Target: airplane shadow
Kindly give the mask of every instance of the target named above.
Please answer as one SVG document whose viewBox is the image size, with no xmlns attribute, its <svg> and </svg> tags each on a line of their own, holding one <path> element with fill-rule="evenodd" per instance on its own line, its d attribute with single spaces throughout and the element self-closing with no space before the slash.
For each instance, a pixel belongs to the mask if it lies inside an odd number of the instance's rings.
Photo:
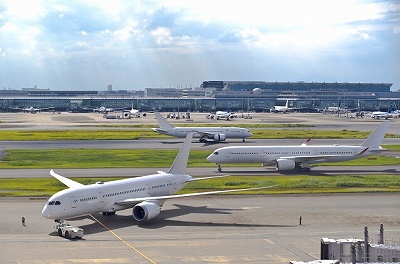
<svg viewBox="0 0 400 264">
<path fill-rule="evenodd" d="M 298 225 L 265 225 L 246 223 L 232 223 L 204 222 L 173 220 L 172 218 L 192 214 L 232 214 L 233 211 L 241 211 L 241 209 L 209 208 L 206 206 L 197 206 L 199 207 L 192 206 L 173 204 L 177 208 L 165 210 L 161 210 L 161 213 L 156 218 L 143 222 L 136 222 L 131 215 L 118 215 L 118 211 L 116 215 L 106 216 L 99 214 L 93 216 L 97 219 L 111 230 L 116 230 L 135 225 L 140 228 L 147 229 L 159 229 L 167 226 L 188 227 L 192 226 L 205 227 L 214 227 L 218 226 L 225 227 L 242 227 L 246 228 L 251 227 L 269 228 L 280 227 L 294 227 Z M 85 234 L 91 234 L 100 233 L 105 231 L 104 227 L 93 221 L 94 222 L 80 227 L 84 229 Z"/>
</svg>

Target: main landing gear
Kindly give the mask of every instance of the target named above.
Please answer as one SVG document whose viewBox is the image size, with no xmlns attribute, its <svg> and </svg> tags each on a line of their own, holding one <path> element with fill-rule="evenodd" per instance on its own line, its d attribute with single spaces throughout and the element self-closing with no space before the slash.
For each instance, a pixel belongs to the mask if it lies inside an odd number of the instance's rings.
<svg viewBox="0 0 400 264">
<path fill-rule="evenodd" d="M 112 212 L 102 212 L 103 215 L 114 215 L 117 213 L 114 211 Z"/>
<path fill-rule="evenodd" d="M 295 168 L 295 170 L 300 171 L 306 172 L 310 172 L 311 170 L 308 164 L 307 163 L 301 164 L 303 163 L 296 163 Z"/>
</svg>

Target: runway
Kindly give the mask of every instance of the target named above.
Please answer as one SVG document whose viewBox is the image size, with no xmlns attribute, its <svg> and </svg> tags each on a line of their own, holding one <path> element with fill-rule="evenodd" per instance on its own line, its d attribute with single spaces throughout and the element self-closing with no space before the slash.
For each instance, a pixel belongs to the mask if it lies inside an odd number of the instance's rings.
<svg viewBox="0 0 400 264">
<path fill-rule="evenodd" d="M 184 139 L 176 138 L 169 138 L 167 139 L 150 139 L 128 140 L 79 140 L 25 141 L 0 141 L 0 150 L 13 149 L 83 149 L 81 148 L 90 149 L 174 149 L 178 150 Z M 267 146 L 288 145 L 301 145 L 306 139 L 247 139 L 245 143 L 240 140 L 231 139 L 224 142 L 220 142 L 216 143 L 212 142 L 206 143 L 201 143 L 195 139 L 192 142 L 191 149 L 214 150 L 221 147 L 242 145 L 257 146 L 263 145 Z M 312 139 L 309 145 L 331 145 L 335 144 L 346 145 L 360 145 L 365 139 Z M 400 138 L 384 138 L 382 145 L 391 145 L 400 144 Z"/>
<path fill-rule="evenodd" d="M 384 223 L 385 239 L 398 241 L 400 234 L 400 212 L 399 207 L 400 193 L 387 194 L 298 195 L 260 196 L 230 196 L 223 195 L 167 201 L 158 217 L 148 222 L 137 224 L 131 216 L 131 210 L 120 211 L 114 216 L 94 216 L 116 233 L 114 235 L 102 226 L 90 219 L 82 219 L 68 222 L 81 227 L 86 231 L 82 240 L 67 240 L 55 234 L 52 221 L 42 218 L 40 212 L 46 201 L 23 198 L 0 198 L 0 208 L 2 215 L 0 222 L 0 262 L 8 264 L 23 263 L 194 263 L 288 263 L 292 260 L 307 261 L 319 259 L 320 253 L 320 238 L 325 237 L 337 239 L 346 238 L 363 238 L 364 227 L 369 226 L 370 238 L 376 241 L 379 231 L 379 224 Z M 26 217 L 26 227 L 21 225 L 21 216 Z M 299 215 L 302 215 L 302 226 L 299 225 Z"/>
<path fill-rule="evenodd" d="M 310 172 L 293 172 L 283 173 L 279 172 L 273 167 L 264 167 L 260 165 L 259 167 L 242 167 L 222 166 L 222 172 L 219 173 L 216 166 L 210 167 L 193 168 L 189 167 L 187 170 L 187 174 L 194 176 L 210 176 L 221 175 L 256 176 L 299 175 L 321 176 L 350 175 L 364 175 L 385 174 L 400 175 L 400 169 L 398 165 L 366 166 L 314 166 Z M 119 177 L 126 178 L 154 174 L 158 171 L 168 171 L 169 168 L 98 168 L 84 169 L 80 168 L 78 169 L 54 169 L 57 173 L 69 178 L 82 177 L 98 178 L 107 177 Z M 2 169 L 1 172 L 0 178 L 48 178 L 52 177 L 49 173 L 50 169 Z"/>
</svg>

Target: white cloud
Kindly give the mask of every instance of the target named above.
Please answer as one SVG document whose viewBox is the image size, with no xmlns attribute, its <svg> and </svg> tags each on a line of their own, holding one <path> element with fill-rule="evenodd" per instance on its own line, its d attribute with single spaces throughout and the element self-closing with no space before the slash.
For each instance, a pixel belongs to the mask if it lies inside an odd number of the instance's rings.
<svg viewBox="0 0 400 264">
<path fill-rule="evenodd" d="M 383 60 L 388 68 L 398 69 L 399 57 L 386 55 L 394 53 L 395 42 L 400 44 L 399 6 L 389 1 L 334 0 L 267 0 L 234 1 L 228 0 L 169 0 L 159 1 L 151 0 L 133 1 L 123 0 L 117 1 L 101 0 L 77 1 L 39 1 L 7 0 L 0 9 L 0 49 L 3 59 L 0 65 L 11 69 L 15 72 L 29 72 L 25 76 L 34 76 L 61 86 L 64 81 L 52 79 L 55 74 L 43 75 L 44 71 L 34 72 L 36 67 L 29 67 L 33 57 L 35 62 L 34 66 L 39 65 L 48 72 L 58 71 L 73 74 L 79 71 L 101 71 L 105 80 L 120 82 L 121 72 L 141 72 L 133 79 L 125 78 L 124 83 L 134 82 L 144 87 L 154 83 L 167 86 L 179 83 L 179 78 L 192 85 L 214 76 L 217 80 L 228 76 L 234 79 L 283 80 L 293 80 L 294 76 L 312 76 L 313 72 L 318 72 L 314 81 L 329 81 L 333 74 L 346 76 L 349 72 L 341 70 L 344 64 L 360 68 L 360 76 L 366 63 L 360 59 L 374 54 L 374 60 L 367 61 L 380 67 Z M 400 78 L 391 73 L 369 73 L 373 66 L 369 65 L 365 72 L 365 78 L 378 78 L 369 81 L 400 82 Z M 16 88 L 30 85 L 29 80 L 25 78 L 16 84 Z M 22 79 L 9 75 L 0 86 L 9 86 L 8 80 Z M 77 79 L 72 76 L 65 75 L 65 82 Z M 328 60 L 335 70 L 324 68 Z M 79 74 L 80 78 L 89 78 L 90 73 Z M 22 70 L 21 61 L 26 64 Z M 330 81 L 347 81 L 338 79 Z"/>
</svg>

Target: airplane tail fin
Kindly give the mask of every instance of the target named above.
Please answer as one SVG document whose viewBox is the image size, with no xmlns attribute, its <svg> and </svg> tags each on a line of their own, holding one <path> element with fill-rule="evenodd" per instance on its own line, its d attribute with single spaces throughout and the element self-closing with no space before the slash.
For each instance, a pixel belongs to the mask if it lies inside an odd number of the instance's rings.
<svg viewBox="0 0 400 264">
<path fill-rule="evenodd" d="M 170 129 L 175 127 L 173 126 L 158 112 L 153 113 L 155 114 L 158 124 L 160 128 L 165 130 L 166 129 Z"/>
<path fill-rule="evenodd" d="M 389 126 L 390 122 L 391 121 L 384 121 L 377 127 L 361 145 L 361 146 L 368 147 L 374 149 L 379 149 L 385 134 Z"/>
<path fill-rule="evenodd" d="M 287 109 L 288 107 L 288 101 L 290 100 L 287 100 L 285 106 Z"/>
<path fill-rule="evenodd" d="M 176 157 L 174 162 L 168 172 L 168 173 L 175 174 L 185 174 L 186 172 L 187 164 L 190 150 L 190 146 L 194 132 L 190 132 L 186 137 Z"/>
</svg>

